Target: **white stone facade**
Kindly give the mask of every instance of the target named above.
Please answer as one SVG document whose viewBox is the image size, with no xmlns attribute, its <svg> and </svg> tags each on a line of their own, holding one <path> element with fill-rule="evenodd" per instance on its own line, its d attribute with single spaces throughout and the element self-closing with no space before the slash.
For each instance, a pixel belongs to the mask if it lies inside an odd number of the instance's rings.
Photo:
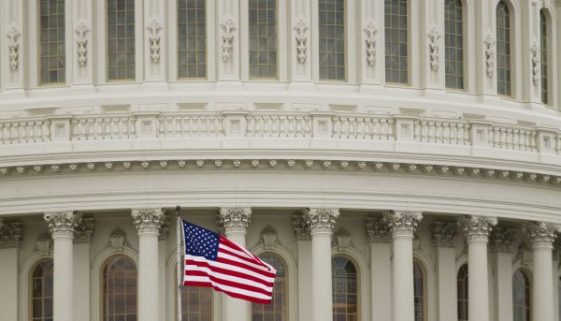
<svg viewBox="0 0 561 321">
<path fill-rule="evenodd" d="M 287 321 L 329 321 L 332 311 L 330 258 L 339 254 L 351 258 L 358 270 L 359 321 L 414 321 L 412 262 L 422 265 L 425 283 L 424 321 L 457 321 L 457 272 L 465 262 L 469 267 L 469 316 L 475 321 L 513 321 L 512 274 L 520 268 L 532 275 L 532 321 L 558 321 L 559 252 L 554 243 L 561 216 L 561 0 L 510 0 L 512 35 L 512 96 L 497 95 L 494 49 L 487 37 L 494 34 L 496 1 L 464 0 L 464 90 L 448 90 L 445 85 L 444 4 L 438 0 L 409 0 L 409 80 L 405 86 L 385 82 L 384 0 L 346 0 L 345 5 L 345 81 L 324 81 L 319 78 L 318 0 L 278 1 L 278 79 L 256 80 L 249 76 L 248 0 L 206 0 L 206 79 L 191 80 L 178 78 L 177 1 L 135 0 L 135 78 L 130 81 L 107 81 L 106 1 L 65 0 L 65 84 L 41 85 L 39 78 L 38 0 L 1 0 L 0 5 L 0 271 L 0 321 L 30 321 L 30 271 L 41 258 L 54 257 L 54 321 L 101 321 L 101 271 L 105 260 L 118 253 L 133 259 L 139 274 L 138 321 L 175 320 L 174 273 L 176 250 L 173 210 L 179 204 L 186 219 L 224 233 L 257 253 L 275 252 L 287 262 L 288 292 Z M 541 78 L 535 75 L 532 44 L 539 41 L 539 10 L 545 10 L 549 16 L 548 104 L 540 102 Z M 249 305 L 217 295 L 213 297 L 213 321 L 250 321 Z M 276 232 L 274 242 L 265 244 L 261 233 L 269 226 Z M 293 227 L 294 216 L 302 215 L 308 224 Z"/>
</svg>

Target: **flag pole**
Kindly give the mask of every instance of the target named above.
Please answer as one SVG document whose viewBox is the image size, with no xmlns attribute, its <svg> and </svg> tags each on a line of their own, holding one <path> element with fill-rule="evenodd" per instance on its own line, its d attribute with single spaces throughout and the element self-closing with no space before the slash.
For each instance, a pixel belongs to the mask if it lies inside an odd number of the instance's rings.
<svg viewBox="0 0 561 321">
<path fill-rule="evenodd" d="M 181 248 L 181 235 L 183 235 L 182 222 L 180 214 L 181 207 L 179 205 L 175 207 L 176 213 L 176 230 L 177 252 L 177 277 L 176 282 L 177 280 L 176 286 L 177 296 L 176 294 L 177 300 L 176 305 L 177 321 L 182 321 L 182 290 L 181 292 L 183 270 L 182 258 L 183 254 Z"/>
</svg>

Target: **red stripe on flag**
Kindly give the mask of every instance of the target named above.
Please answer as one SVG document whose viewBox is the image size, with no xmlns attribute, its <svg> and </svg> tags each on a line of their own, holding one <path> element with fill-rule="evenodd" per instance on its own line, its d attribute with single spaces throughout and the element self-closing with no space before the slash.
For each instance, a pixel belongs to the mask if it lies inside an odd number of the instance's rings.
<svg viewBox="0 0 561 321">
<path fill-rule="evenodd" d="M 218 284 L 234 287 L 242 289 L 256 293 L 260 293 L 267 296 L 271 296 L 272 292 L 256 287 L 245 284 L 227 280 L 216 277 L 214 275 L 207 273 L 203 271 L 198 271 L 190 270 L 186 271 L 186 275 L 197 276 L 201 276 L 208 277 L 212 281 Z"/>
<path fill-rule="evenodd" d="M 275 284 L 272 282 L 268 282 L 253 276 L 233 270 L 225 269 L 210 265 L 208 262 L 202 262 L 186 259 L 186 265 L 193 265 L 201 267 L 206 267 L 210 269 L 214 272 L 220 273 L 249 280 L 262 284 L 271 287 Z M 188 270 L 188 266 L 186 266 L 185 269 L 186 272 L 191 270 Z"/>
</svg>

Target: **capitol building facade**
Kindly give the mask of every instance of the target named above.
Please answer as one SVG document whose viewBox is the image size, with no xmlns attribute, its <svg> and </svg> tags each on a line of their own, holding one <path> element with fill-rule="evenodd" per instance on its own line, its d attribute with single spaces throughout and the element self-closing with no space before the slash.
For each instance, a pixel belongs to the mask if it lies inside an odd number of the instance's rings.
<svg viewBox="0 0 561 321">
<path fill-rule="evenodd" d="M 561 296 L 561 140 L 561 0 L 1 0 L 0 13 L 0 321 L 416 321 L 559 321 Z M 177 255 L 176 214 L 191 222 L 222 233 L 254 252 L 278 269 L 271 305 L 251 304 L 199 287 L 177 287 Z"/>
</svg>

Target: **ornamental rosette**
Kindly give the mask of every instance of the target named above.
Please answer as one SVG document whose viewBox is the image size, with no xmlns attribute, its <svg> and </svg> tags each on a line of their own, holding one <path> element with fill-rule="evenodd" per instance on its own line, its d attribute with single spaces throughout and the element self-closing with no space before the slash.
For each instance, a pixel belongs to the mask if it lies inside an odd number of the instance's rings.
<svg viewBox="0 0 561 321">
<path fill-rule="evenodd" d="M 250 220 L 252 213 L 251 208 L 247 207 L 229 207 L 225 208 L 220 208 L 219 215 L 219 224 L 223 227 L 225 234 L 234 233 L 246 233 Z"/>
<path fill-rule="evenodd" d="M 299 213 L 299 214 L 294 215 L 292 220 L 292 224 L 297 240 L 302 241 L 307 241 L 311 240 L 311 230 L 310 226 L 305 218 L 303 213 Z"/>
<path fill-rule="evenodd" d="M 73 237 L 74 232 L 77 226 L 81 221 L 81 216 L 75 212 L 69 211 L 62 212 L 50 212 L 44 214 L 44 218 L 48 225 L 49 230 L 53 238 L 60 236 L 67 237 Z"/>
<path fill-rule="evenodd" d="M 553 244 L 556 238 L 556 232 L 557 226 L 550 223 L 540 222 L 529 223 L 528 230 L 529 238 L 531 242 L 533 248 L 546 247 L 553 248 Z"/>
<path fill-rule="evenodd" d="M 384 220 L 388 223 L 393 237 L 399 237 L 404 236 L 409 237 L 413 237 L 417 227 L 422 218 L 422 213 L 413 211 L 391 211 L 384 214 Z"/>
<path fill-rule="evenodd" d="M 432 231 L 434 244 L 438 247 L 455 247 L 454 241 L 457 234 L 457 222 L 448 222 L 436 221 L 432 224 L 431 229 Z"/>
<path fill-rule="evenodd" d="M 391 236 L 391 231 L 388 222 L 382 217 L 370 217 L 366 219 L 366 232 L 370 242 L 375 243 L 389 243 Z"/>
<path fill-rule="evenodd" d="M 22 237 L 22 226 L 21 222 L 17 221 L 5 221 L 0 224 L 0 249 L 11 248 L 16 248 L 18 245 Z"/>
<path fill-rule="evenodd" d="M 468 216 L 462 218 L 460 224 L 462 225 L 463 231 L 467 238 L 468 242 L 473 241 L 478 241 L 487 242 L 490 234 L 493 228 L 498 222 L 496 218 L 492 217 Z"/>
<path fill-rule="evenodd" d="M 308 208 L 304 213 L 304 217 L 307 223 L 310 226 L 311 234 L 332 234 L 334 229 L 336 219 L 338 218 L 340 214 L 339 209 L 333 208 Z"/>
<path fill-rule="evenodd" d="M 162 209 L 156 208 L 143 208 L 139 209 L 133 209 L 131 213 L 133 218 L 133 222 L 136 228 L 139 235 L 146 234 L 151 234 L 158 235 L 160 230 L 161 225 L 163 224 L 164 214 Z"/>
</svg>

